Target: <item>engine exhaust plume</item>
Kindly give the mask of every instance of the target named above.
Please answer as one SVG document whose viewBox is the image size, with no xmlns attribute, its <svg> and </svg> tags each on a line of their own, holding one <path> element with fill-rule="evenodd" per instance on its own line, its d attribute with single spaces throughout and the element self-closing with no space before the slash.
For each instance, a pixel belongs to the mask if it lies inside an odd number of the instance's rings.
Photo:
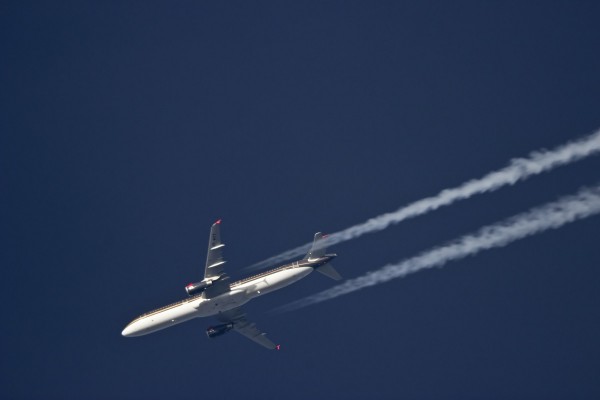
<svg viewBox="0 0 600 400">
<path fill-rule="evenodd" d="M 513 185 L 520 181 L 553 169 L 557 167 L 569 164 L 600 152 L 600 130 L 589 135 L 562 145 L 552 150 L 540 150 L 530 153 L 528 157 L 512 159 L 506 167 L 489 173 L 481 178 L 468 181 L 456 187 L 443 190 L 435 196 L 424 198 L 409 204 L 393 212 L 386 213 L 329 235 L 325 244 L 329 246 L 357 238 L 365 234 L 380 231 L 391 225 L 429 212 L 463 199 L 467 199 L 477 194 L 494 191 L 506 185 Z M 259 269 L 303 255 L 310 249 L 311 242 L 304 245 L 284 252 L 247 267 L 247 269 Z"/>
<path fill-rule="evenodd" d="M 568 196 L 518 215 L 501 222 L 483 227 L 475 233 L 464 236 L 447 244 L 435 248 L 395 264 L 391 264 L 321 292 L 277 308 L 275 312 L 291 311 L 338 297 L 353 292 L 398 278 L 426 269 L 434 267 L 440 267 L 451 261 L 474 255 L 484 250 L 506 246 L 515 241 L 552 229 L 557 229 L 566 224 L 600 213 L 600 185 L 594 187 L 581 189 L 577 194 Z"/>
</svg>

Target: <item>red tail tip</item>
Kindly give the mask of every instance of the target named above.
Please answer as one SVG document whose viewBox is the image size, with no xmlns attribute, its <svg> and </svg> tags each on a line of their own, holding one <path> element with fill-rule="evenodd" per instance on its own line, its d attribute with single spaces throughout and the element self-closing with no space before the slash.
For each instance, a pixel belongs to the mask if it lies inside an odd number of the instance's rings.
<svg viewBox="0 0 600 400">
<path fill-rule="evenodd" d="M 222 220 L 220 219 L 216 221 L 215 224 L 220 224 Z"/>
</svg>

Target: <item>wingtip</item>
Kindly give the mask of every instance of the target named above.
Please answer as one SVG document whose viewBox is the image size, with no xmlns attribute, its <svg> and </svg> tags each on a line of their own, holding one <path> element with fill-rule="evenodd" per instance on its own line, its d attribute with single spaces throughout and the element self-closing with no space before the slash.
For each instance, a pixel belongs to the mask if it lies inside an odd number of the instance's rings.
<svg viewBox="0 0 600 400">
<path fill-rule="evenodd" d="M 275 346 L 275 348 L 278 352 L 280 350 L 281 346 L 280 344 L 279 344 Z"/>
<path fill-rule="evenodd" d="M 223 219 L 218 219 L 214 224 L 214 225 L 221 224 L 222 220 Z"/>
</svg>

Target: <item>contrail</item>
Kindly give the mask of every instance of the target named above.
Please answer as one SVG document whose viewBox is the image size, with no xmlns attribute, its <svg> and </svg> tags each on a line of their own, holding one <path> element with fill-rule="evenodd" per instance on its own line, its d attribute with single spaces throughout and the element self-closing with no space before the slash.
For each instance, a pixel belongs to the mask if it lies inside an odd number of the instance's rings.
<svg viewBox="0 0 600 400">
<path fill-rule="evenodd" d="M 577 194 L 565 197 L 558 200 L 517 215 L 498 223 L 486 226 L 475 233 L 464 236 L 456 240 L 395 264 L 390 264 L 357 278 L 349 280 L 344 283 L 329 289 L 283 306 L 273 310 L 279 312 L 290 311 L 335 298 L 352 292 L 429 268 L 442 266 L 448 262 L 476 254 L 484 250 L 505 246 L 520 239 L 551 229 L 556 229 L 566 224 L 600 213 L 600 185 L 594 187 L 581 189 Z"/>
<path fill-rule="evenodd" d="M 506 167 L 489 173 L 481 178 L 468 181 L 457 187 L 443 190 L 435 196 L 425 198 L 409 204 L 393 212 L 378 216 L 356 225 L 329 235 L 326 244 L 328 246 L 356 238 L 368 233 L 376 232 L 407 219 L 418 216 L 477 194 L 493 191 L 507 185 L 512 185 L 527 178 L 582 159 L 600 152 L 600 129 L 592 134 L 567 143 L 552 150 L 542 150 L 531 152 L 527 158 L 517 158 L 510 161 Z M 302 246 L 289 250 L 247 267 L 249 269 L 260 269 L 296 257 L 303 255 L 310 249 L 311 242 Z"/>
</svg>

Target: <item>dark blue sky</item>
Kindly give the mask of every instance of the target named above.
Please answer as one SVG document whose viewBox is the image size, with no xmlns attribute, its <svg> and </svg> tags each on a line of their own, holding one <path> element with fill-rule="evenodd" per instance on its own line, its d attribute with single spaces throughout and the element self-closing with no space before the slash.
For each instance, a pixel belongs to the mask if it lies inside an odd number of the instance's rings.
<svg viewBox="0 0 600 400">
<path fill-rule="evenodd" d="M 240 277 L 245 266 L 310 240 L 315 231 L 336 231 L 479 176 L 535 149 L 555 146 L 600 128 L 600 7 L 598 2 L 231 2 L 216 4 L 193 2 L 16 2 L 0 5 L 1 83 L 0 150 L 3 317 L 0 397 L 8 399 L 275 398 L 405 398 L 409 399 L 520 398 L 600 398 L 600 290 L 600 220 L 598 216 L 451 264 L 287 314 L 269 315 L 270 309 L 332 286 L 332 281 L 316 274 L 289 288 L 249 303 L 251 317 L 284 349 L 272 353 L 233 333 L 211 342 L 203 331 L 214 321 L 199 319 L 143 338 L 123 339 L 121 329 L 138 314 L 185 297 L 184 285 L 201 277 L 210 225 L 221 217 L 229 275 Z M 599 181 L 600 157 L 590 158 L 492 194 L 483 195 L 331 249 L 339 254 L 335 267 L 346 277 L 358 276 L 494 222 Z"/>
</svg>

